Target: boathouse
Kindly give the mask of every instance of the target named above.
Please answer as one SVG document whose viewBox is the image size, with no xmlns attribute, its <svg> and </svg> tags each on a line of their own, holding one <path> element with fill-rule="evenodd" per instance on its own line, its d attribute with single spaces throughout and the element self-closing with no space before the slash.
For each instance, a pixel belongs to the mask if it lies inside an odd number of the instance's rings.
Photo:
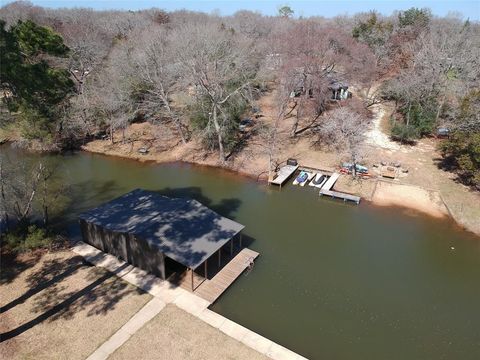
<svg viewBox="0 0 480 360">
<path fill-rule="evenodd" d="M 241 248 L 241 232 L 245 227 L 234 221 L 223 217 L 194 199 L 172 198 L 148 191 L 137 189 L 84 213 L 79 216 L 82 235 L 85 242 L 103 251 L 111 254 L 137 267 L 154 274 L 163 279 L 167 279 L 181 265 L 191 274 L 191 290 L 194 291 L 194 272 L 203 265 L 205 277 L 207 277 L 207 260 L 216 254 L 220 265 L 222 248 L 226 247 L 232 255 L 233 243 L 236 239 Z"/>
</svg>

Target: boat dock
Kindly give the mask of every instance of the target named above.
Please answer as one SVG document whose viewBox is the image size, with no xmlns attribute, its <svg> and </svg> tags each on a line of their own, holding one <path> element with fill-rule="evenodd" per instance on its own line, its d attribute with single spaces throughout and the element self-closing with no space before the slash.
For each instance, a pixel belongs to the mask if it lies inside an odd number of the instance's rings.
<svg viewBox="0 0 480 360">
<path fill-rule="evenodd" d="M 353 195 L 339 192 L 330 190 L 326 190 L 322 188 L 320 191 L 320 196 L 324 195 L 326 196 L 330 196 L 335 199 L 342 199 L 345 201 L 351 201 L 357 203 L 355 204 L 359 204 L 361 198 L 358 196 Z"/>
<path fill-rule="evenodd" d="M 335 174 L 334 172 L 323 186 L 322 189 L 323 190 L 327 191 L 331 189 L 336 182 L 340 176 L 340 174 L 335 172 Z"/>
<path fill-rule="evenodd" d="M 250 267 L 252 262 L 260 255 L 256 252 L 247 248 L 244 248 L 227 264 L 211 279 L 207 279 L 195 289 L 194 293 L 204 299 L 211 303 L 215 302 L 226 290 L 246 269 Z"/>
<path fill-rule="evenodd" d="M 284 165 L 286 166 L 282 166 L 278 172 L 276 177 L 271 181 L 268 183 L 275 185 L 281 186 L 295 173 L 299 166 L 297 165 Z"/>
<path fill-rule="evenodd" d="M 335 199 L 342 199 L 345 201 L 351 201 L 357 203 L 355 204 L 359 204 L 360 200 L 360 197 L 358 196 L 353 195 L 345 193 L 335 191 L 331 190 L 334 185 L 340 176 L 340 174 L 335 172 L 331 176 L 320 190 L 319 193 L 320 196 L 325 195 L 325 196 L 329 196 Z"/>
<path fill-rule="evenodd" d="M 281 186 L 298 170 L 313 172 L 319 172 L 330 177 L 328 179 L 319 191 L 319 196 L 329 196 L 335 199 L 341 199 L 345 201 L 350 201 L 359 204 L 361 199 L 359 196 L 332 190 L 335 184 L 340 177 L 340 173 L 328 171 L 310 167 L 295 165 L 297 166 L 289 165 L 282 166 L 273 180 L 268 183 Z"/>
</svg>

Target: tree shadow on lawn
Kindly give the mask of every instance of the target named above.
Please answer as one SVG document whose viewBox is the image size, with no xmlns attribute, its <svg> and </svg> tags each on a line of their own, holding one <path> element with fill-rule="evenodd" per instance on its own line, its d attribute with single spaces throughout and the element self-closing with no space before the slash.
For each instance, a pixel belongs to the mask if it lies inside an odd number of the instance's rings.
<svg viewBox="0 0 480 360">
<path fill-rule="evenodd" d="M 62 259 L 54 259 L 46 261 L 40 270 L 30 275 L 26 280 L 29 290 L 19 297 L 0 308 L 0 313 L 4 313 L 14 307 L 23 303 L 31 297 L 51 286 L 57 286 L 57 283 L 70 276 L 76 273 L 78 269 L 82 267 L 82 262 L 79 262 L 79 257 L 74 257 L 66 260 Z"/>
<path fill-rule="evenodd" d="M 20 274 L 27 270 L 36 265 L 43 254 L 39 251 L 32 252 L 28 254 L 19 254 L 11 252 L 4 252 L 2 248 L 0 266 L 0 285 L 5 285 L 10 283 L 16 279 Z"/>
<path fill-rule="evenodd" d="M 13 329 L 0 334 L 0 343 L 9 340 L 46 321 L 54 321 L 58 319 L 72 319 L 78 312 L 88 309 L 86 316 L 91 316 L 104 314 L 115 309 L 115 307 L 124 297 L 134 293 L 143 294 L 143 291 L 129 285 L 114 274 L 103 269 L 87 265 L 81 257 L 77 256 L 70 259 L 56 259 L 45 263 L 41 269 L 28 277 L 27 282 L 31 287 L 27 292 L 2 308 L 2 312 L 6 312 L 42 291 L 42 295 L 35 299 L 31 312 L 40 314 L 33 319 L 24 323 Z M 66 291 L 67 287 L 63 281 L 75 274 L 85 267 L 89 267 L 85 280 L 89 283 L 80 290 Z M 116 271 L 122 271 L 129 264 L 125 264 Z"/>
<path fill-rule="evenodd" d="M 476 191 L 480 190 L 480 186 L 472 185 L 471 180 L 467 174 L 463 174 L 454 158 L 450 156 L 451 157 L 436 157 L 432 159 L 436 165 L 438 169 L 442 170 L 449 174 L 444 176 L 449 176 L 454 175 L 452 180 L 456 183 L 461 184 L 468 187 L 470 191 Z"/>
</svg>

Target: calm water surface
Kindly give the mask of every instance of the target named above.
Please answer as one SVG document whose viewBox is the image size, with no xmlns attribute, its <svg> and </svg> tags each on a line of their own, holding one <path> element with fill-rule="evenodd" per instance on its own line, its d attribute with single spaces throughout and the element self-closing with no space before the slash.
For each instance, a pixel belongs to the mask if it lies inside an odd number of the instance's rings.
<svg viewBox="0 0 480 360">
<path fill-rule="evenodd" d="M 79 231 L 75 218 L 78 213 L 138 187 L 160 191 L 168 195 L 192 197 L 246 226 L 245 234 L 253 241 L 249 246 L 262 254 L 251 272 L 243 276 L 212 306 L 213 310 L 311 359 L 480 359 L 480 239 L 459 229 L 450 221 L 433 219 L 390 208 L 377 208 L 364 203 L 359 206 L 319 198 L 313 189 L 287 186 L 281 192 L 227 172 L 182 164 L 156 165 L 80 153 L 52 157 L 61 163 L 62 176 L 73 184 L 68 214 L 57 220 L 57 224 L 72 237 L 79 237 Z M 30 157 L 1 146 L 2 154 L 27 162 Z"/>
</svg>

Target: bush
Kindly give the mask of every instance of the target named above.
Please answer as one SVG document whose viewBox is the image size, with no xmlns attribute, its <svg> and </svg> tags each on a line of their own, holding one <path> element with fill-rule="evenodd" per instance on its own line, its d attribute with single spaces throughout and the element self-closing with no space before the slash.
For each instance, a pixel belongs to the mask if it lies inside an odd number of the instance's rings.
<svg viewBox="0 0 480 360">
<path fill-rule="evenodd" d="M 401 123 L 394 123 L 391 130 L 391 135 L 394 140 L 410 144 L 414 143 L 415 139 L 419 139 L 419 131 L 414 126 Z"/>
<path fill-rule="evenodd" d="M 31 250 L 38 248 L 48 247 L 54 242 L 54 238 L 48 235 L 46 229 L 37 227 L 36 225 L 30 225 L 28 226 L 18 226 L 15 230 L 4 235 L 6 245 L 12 250 L 18 252 L 23 252 Z"/>
<path fill-rule="evenodd" d="M 424 100 L 422 103 L 418 102 L 411 105 L 410 107 L 406 105 L 401 108 L 400 111 L 405 118 L 409 118 L 409 126 L 415 129 L 415 133 L 411 133 L 417 138 L 427 135 L 430 135 L 433 131 L 435 127 L 436 116 L 437 102 L 433 99 L 428 100 Z"/>
</svg>

